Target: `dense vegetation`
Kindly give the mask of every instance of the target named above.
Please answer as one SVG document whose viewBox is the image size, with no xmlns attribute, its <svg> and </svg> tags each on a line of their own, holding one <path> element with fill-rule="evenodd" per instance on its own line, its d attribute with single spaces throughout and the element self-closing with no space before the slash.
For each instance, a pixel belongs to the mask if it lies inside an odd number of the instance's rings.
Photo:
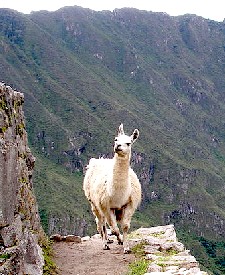
<svg viewBox="0 0 225 275">
<path fill-rule="evenodd" d="M 177 17 L 171 17 L 163 13 L 153 13 L 132 9 L 98 12 L 77 7 L 67 7 L 54 12 L 41 11 L 26 15 L 7 9 L 0 9 L 0 61 L 1 81 L 25 93 L 25 115 L 30 147 L 37 158 L 34 186 L 44 227 L 49 234 L 56 232 L 86 234 L 95 231 L 93 218 L 82 190 L 82 179 L 85 166 L 90 157 L 107 156 L 112 155 L 112 143 L 117 128 L 122 121 L 126 132 L 131 133 L 135 127 L 140 130 L 140 138 L 134 146 L 132 163 L 139 176 L 143 189 L 143 201 L 134 218 L 133 227 L 174 223 L 181 237 L 193 249 L 199 260 L 210 263 L 207 267 L 217 274 L 224 274 L 224 246 L 222 242 L 225 236 L 224 226 L 225 218 L 225 94 L 225 24 L 192 15 Z M 214 245 L 219 252 L 211 253 L 206 244 Z"/>
</svg>

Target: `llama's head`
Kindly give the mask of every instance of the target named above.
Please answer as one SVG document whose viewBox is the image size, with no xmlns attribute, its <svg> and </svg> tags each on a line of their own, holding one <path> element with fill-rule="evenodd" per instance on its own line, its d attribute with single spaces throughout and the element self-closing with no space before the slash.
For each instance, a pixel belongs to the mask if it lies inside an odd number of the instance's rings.
<svg viewBox="0 0 225 275">
<path fill-rule="evenodd" d="M 119 127 L 118 131 L 118 135 L 119 136 L 115 137 L 114 148 L 114 153 L 121 157 L 130 157 L 131 149 L 132 144 L 136 141 L 139 135 L 139 132 L 136 128 L 130 137 L 124 133 L 123 126 L 123 124 L 122 123 Z"/>
</svg>

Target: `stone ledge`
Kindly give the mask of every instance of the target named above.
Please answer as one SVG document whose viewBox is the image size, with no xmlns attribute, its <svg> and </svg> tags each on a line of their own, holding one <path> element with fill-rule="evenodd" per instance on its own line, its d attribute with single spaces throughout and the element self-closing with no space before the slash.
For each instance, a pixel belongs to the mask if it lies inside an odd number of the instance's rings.
<svg viewBox="0 0 225 275">
<path fill-rule="evenodd" d="M 132 247 L 141 242 L 145 243 L 144 247 L 145 257 L 149 262 L 148 272 L 144 275 L 152 274 L 151 275 L 157 274 L 190 275 L 206 275 L 207 273 L 200 270 L 199 265 L 195 257 L 191 255 L 189 250 L 186 250 L 183 244 L 177 240 L 176 233 L 173 225 L 167 225 L 165 226 L 161 226 L 149 228 L 141 228 L 135 231 L 130 234 L 130 242 Z"/>
</svg>

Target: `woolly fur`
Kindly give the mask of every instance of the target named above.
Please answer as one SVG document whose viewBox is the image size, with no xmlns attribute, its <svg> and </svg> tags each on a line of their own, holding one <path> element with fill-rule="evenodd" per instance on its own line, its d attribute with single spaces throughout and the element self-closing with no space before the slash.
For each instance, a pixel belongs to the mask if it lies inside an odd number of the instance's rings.
<svg viewBox="0 0 225 275">
<path fill-rule="evenodd" d="M 114 150 L 114 155 L 113 159 L 96 159 L 94 158 L 90 159 L 85 176 L 83 184 L 85 195 L 91 204 L 92 211 L 96 218 L 97 228 L 103 239 L 103 249 L 109 249 L 108 243 L 111 243 L 107 235 L 106 224 L 108 224 L 112 233 L 116 235 L 119 243 L 124 245 L 124 253 L 129 253 L 129 246 L 126 237 L 128 231 L 130 227 L 130 222 L 133 214 L 141 201 L 141 186 L 137 176 L 130 166 L 131 150 L 132 143 L 139 137 L 139 132 L 136 128 L 131 136 L 125 135 L 122 123 L 119 128 L 118 135 L 115 139 Z M 123 238 L 121 237 L 117 223 L 118 221 L 121 225 L 121 228 L 123 232 Z"/>
</svg>

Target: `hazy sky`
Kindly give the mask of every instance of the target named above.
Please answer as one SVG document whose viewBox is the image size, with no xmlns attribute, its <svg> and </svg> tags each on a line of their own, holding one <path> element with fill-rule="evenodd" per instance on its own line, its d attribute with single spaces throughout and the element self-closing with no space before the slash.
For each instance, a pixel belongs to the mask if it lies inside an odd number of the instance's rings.
<svg viewBox="0 0 225 275">
<path fill-rule="evenodd" d="M 46 10 L 53 11 L 65 6 L 72 6 L 77 5 L 85 8 L 89 8 L 97 11 L 104 10 L 114 10 L 115 8 L 130 7 L 136 8 L 142 10 L 165 12 L 171 15 L 182 15 L 187 13 L 194 14 L 217 21 L 223 21 L 225 17 L 225 0 L 134 0 L 114 0 L 110 1 L 104 0 L 49 0 L 0 0 L 0 8 L 10 8 L 25 13 L 30 13 L 31 11 Z"/>
</svg>

